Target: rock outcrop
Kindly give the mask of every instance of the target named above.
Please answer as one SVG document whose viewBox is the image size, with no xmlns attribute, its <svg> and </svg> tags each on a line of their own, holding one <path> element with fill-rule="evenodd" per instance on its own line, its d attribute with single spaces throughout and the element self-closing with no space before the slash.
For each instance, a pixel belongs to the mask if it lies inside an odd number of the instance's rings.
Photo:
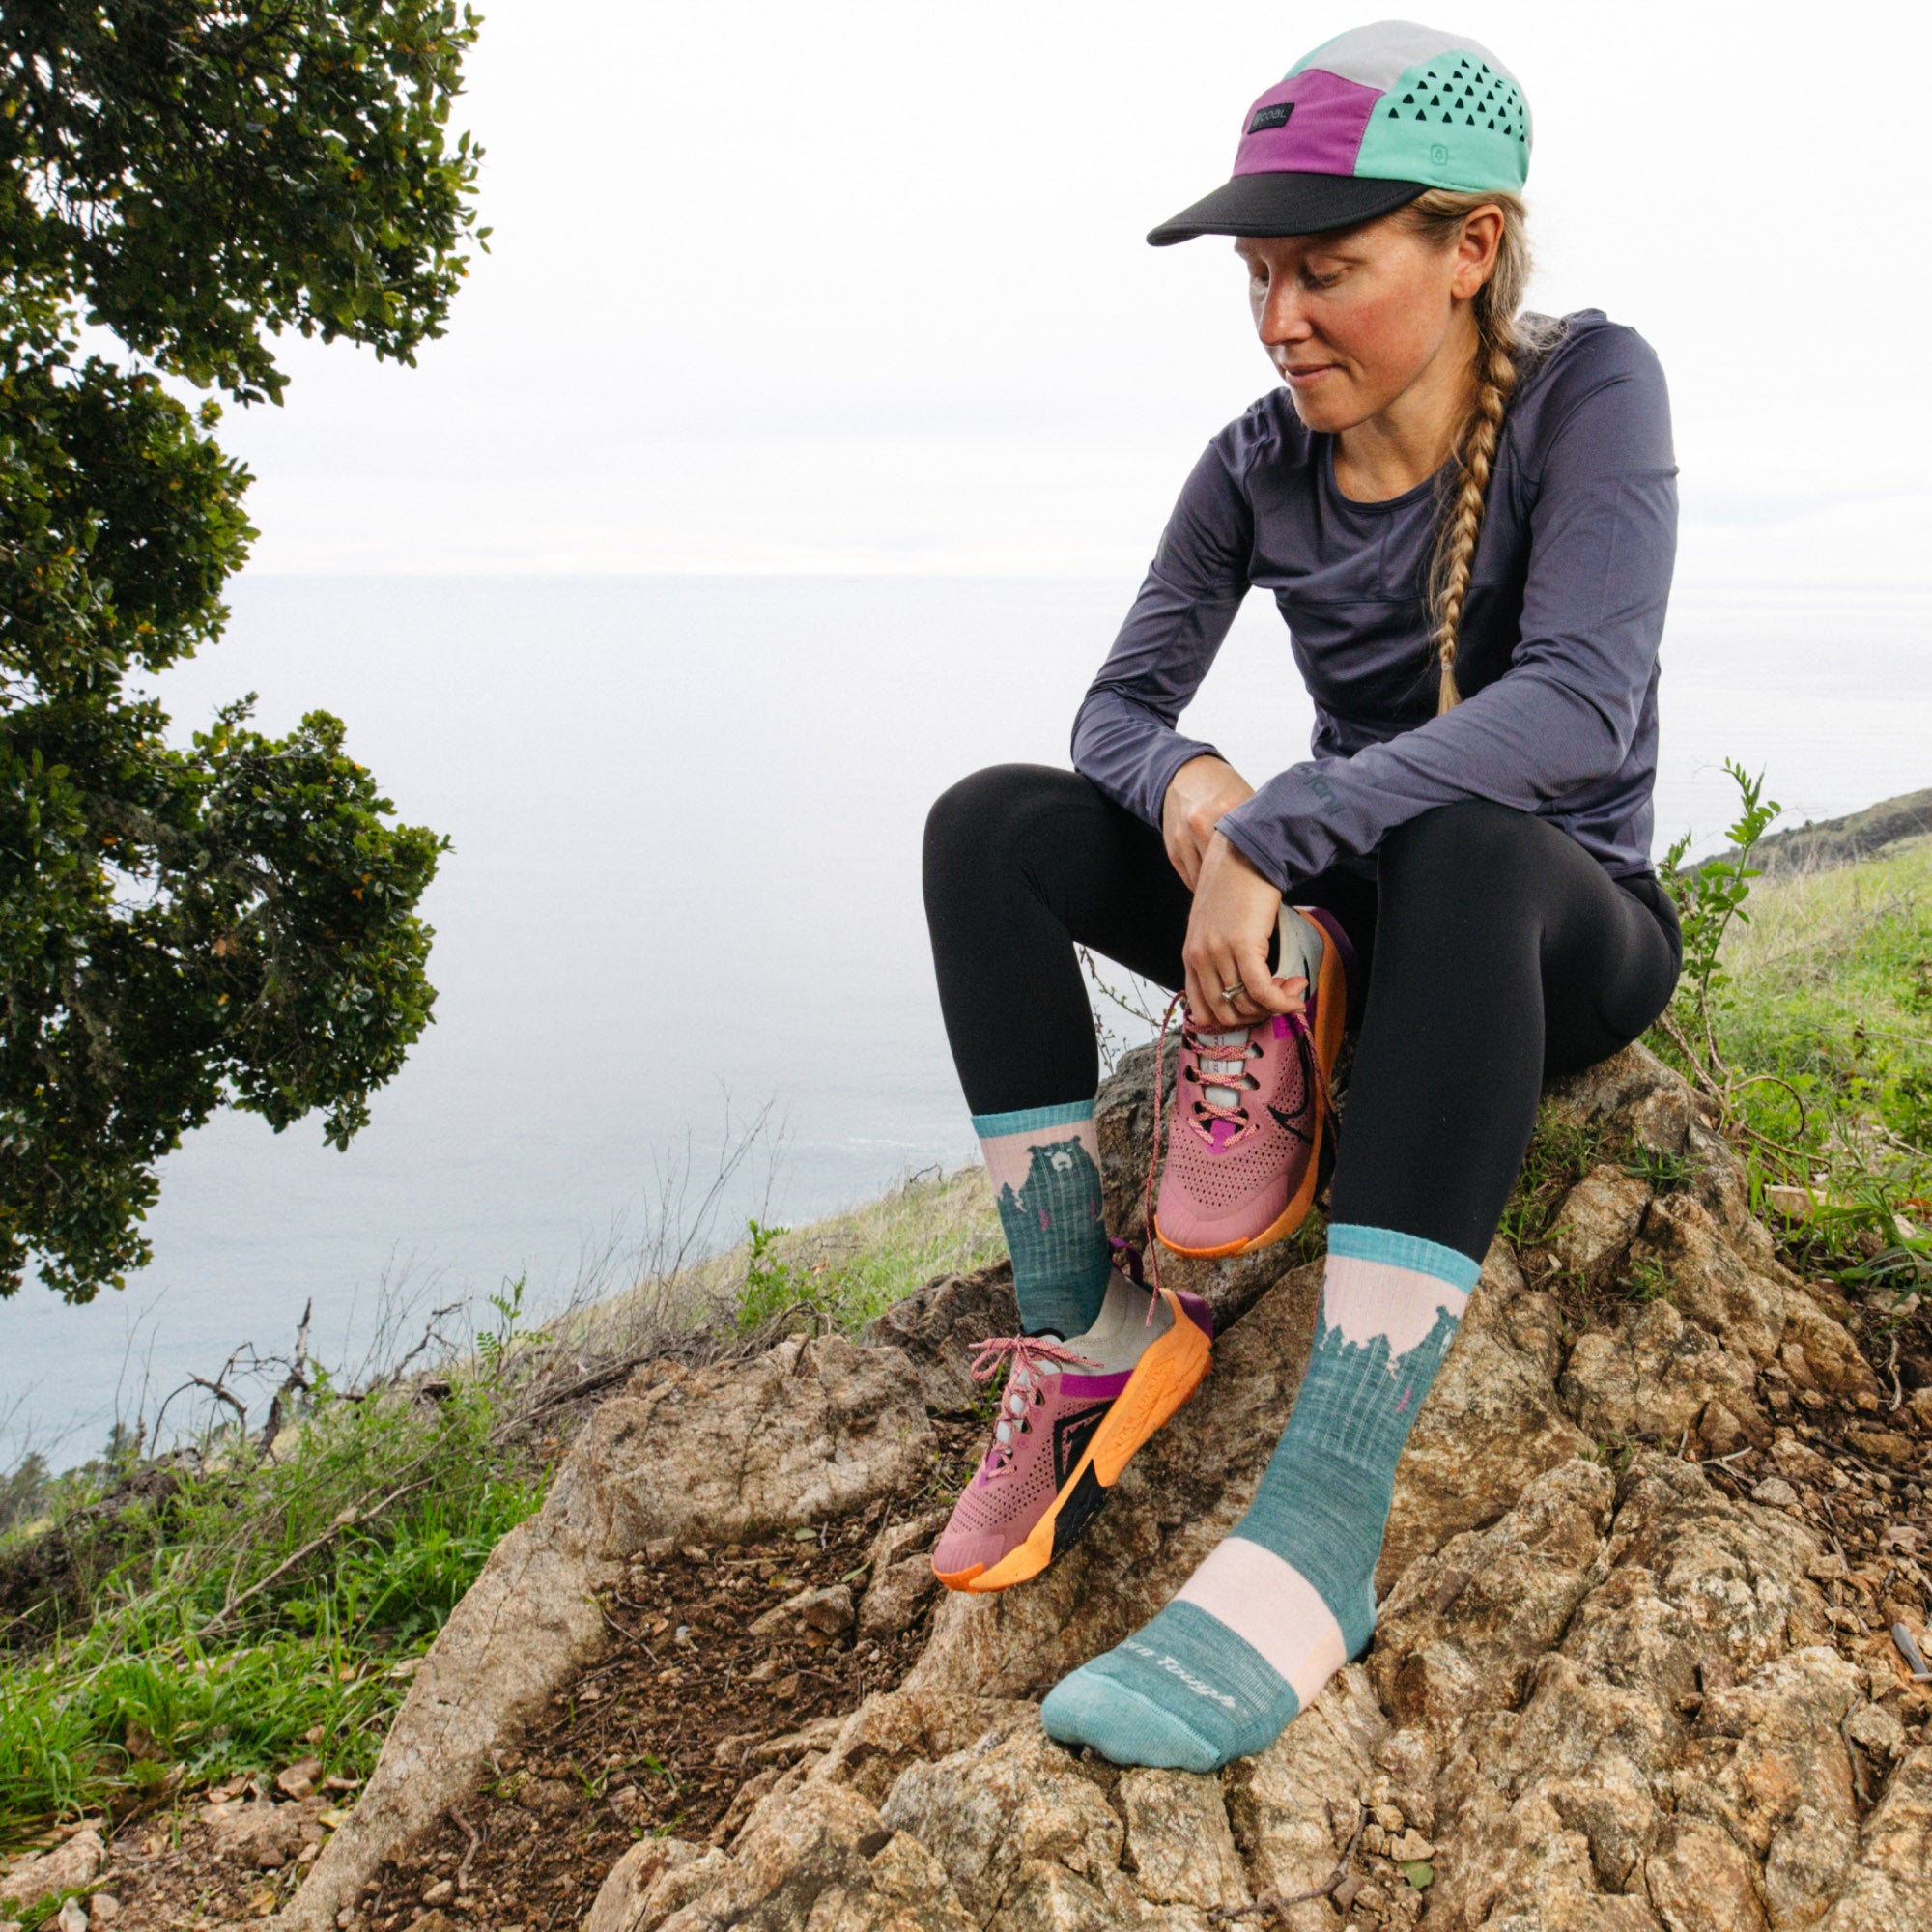
<svg viewBox="0 0 1932 1932">
<path fill-rule="evenodd" d="M 1243 1509 L 1291 1406 L 1309 1350 L 1321 1266 L 1294 1245 L 1183 1272 L 1222 1320 L 1213 1376 L 1135 1463 L 1083 1543 L 1034 1583 L 997 1597 L 946 1596 L 911 1674 L 794 1747 L 712 1845 L 647 1838 L 615 1864 L 583 1923 L 592 1932 L 1068 1932 L 1088 1926 L 1207 1932 L 1232 1913 L 1312 1932 L 1348 1924 L 1496 1932 L 1923 1932 L 1932 1927 L 1932 1701 L 1883 1639 L 1877 1598 L 1921 1545 L 1907 1531 L 1890 1571 L 1854 1577 L 1835 1535 L 1794 1507 L 1828 1464 L 1785 1419 L 1828 1402 L 1877 1412 L 1883 1394 L 1833 1296 L 1781 1268 L 1730 1154 L 1682 1083 L 1635 1047 L 1549 1096 L 1544 1123 L 1575 1155 L 1567 1190 L 1547 1162 L 1527 1183 L 1556 1192 L 1495 1246 L 1398 1472 L 1376 1638 L 1267 1751 L 1211 1777 L 1119 1768 L 1061 1750 L 1040 1730 L 1036 1700 L 1059 1676 L 1151 1616 Z M 504 1545 L 431 1656 L 355 1818 L 362 1836 L 339 1833 L 281 1923 L 360 1925 L 351 1900 L 377 1857 L 445 1807 L 538 1689 L 550 1690 L 593 1642 L 600 1569 L 654 1538 L 714 1540 L 917 1491 L 927 1420 L 971 1399 L 949 1359 L 1009 1289 L 995 1270 L 938 1284 L 874 1327 L 871 1346 L 793 1342 L 758 1361 L 645 1374 L 586 1428 L 542 1518 Z M 774 1610 L 842 1643 L 924 1614 L 916 1549 L 924 1519 L 885 1532 L 848 1592 L 820 1589 Z M 1151 1108 L 1143 1056 L 1102 1096 L 1101 1133 L 1112 1225 L 1136 1228 Z M 1926 1429 L 1911 1406 L 1889 1406 L 1865 1432 L 1899 1445 L 1875 1452 L 1923 1506 Z M 1773 1472 L 1747 1491 L 1729 1465 L 1745 1456 Z"/>
<path fill-rule="evenodd" d="M 897 1347 L 913 1365 L 926 1409 L 942 1414 L 970 1410 L 980 1390 L 971 1372 L 978 1343 L 985 1338 L 1014 1333 L 1019 1321 L 1009 1260 L 966 1274 L 941 1276 L 889 1309 L 869 1325 L 865 1339 L 873 1346 Z"/>
</svg>

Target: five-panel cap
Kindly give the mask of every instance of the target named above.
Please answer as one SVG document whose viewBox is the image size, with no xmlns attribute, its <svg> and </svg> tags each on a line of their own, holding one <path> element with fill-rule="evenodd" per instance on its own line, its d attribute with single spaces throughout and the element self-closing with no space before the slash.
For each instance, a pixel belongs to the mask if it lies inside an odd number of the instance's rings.
<svg viewBox="0 0 1932 1932">
<path fill-rule="evenodd" d="M 1495 56 L 1469 37 L 1393 19 L 1351 30 L 1317 47 L 1250 105 L 1230 182 L 1149 233 L 1150 243 L 1164 245 L 1207 234 L 1267 236 L 1311 234 L 1364 222 L 1405 205 L 1432 187 L 1473 192 L 1520 192 L 1526 177 L 1532 138 L 1530 113 L 1520 84 Z"/>
</svg>

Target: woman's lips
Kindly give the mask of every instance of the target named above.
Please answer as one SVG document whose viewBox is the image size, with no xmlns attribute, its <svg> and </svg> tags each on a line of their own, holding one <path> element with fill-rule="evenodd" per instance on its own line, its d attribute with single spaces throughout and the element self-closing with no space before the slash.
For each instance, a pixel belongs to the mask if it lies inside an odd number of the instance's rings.
<svg viewBox="0 0 1932 1932">
<path fill-rule="evenodd" d="M 1336 373 L 1336 365 L 1313 365 L 1303 368 L 1285 367 L 1282 371 L 1285 380 L 1292 387 L 1300 388 L 1311 385 L 1326 376 Z"/>
</svg>

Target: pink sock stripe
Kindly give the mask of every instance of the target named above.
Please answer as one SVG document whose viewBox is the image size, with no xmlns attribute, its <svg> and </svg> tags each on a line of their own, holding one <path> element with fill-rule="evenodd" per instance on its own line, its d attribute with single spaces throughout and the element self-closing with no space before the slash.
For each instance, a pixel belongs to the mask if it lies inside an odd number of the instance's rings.
<svg viewBox="0 0 1932 1932">
<path fill-rule="evenodd" d="M 1314 1585 L 1289 1563 L 1262 1546 L 1237 1536 L 1229 1536 L 1210 1553 L 1177 1595 L 1217 1620 L 1253 1648 L 1293 1689 L 1304 1709 L 1335 1671 L 1348 1662 L 1348 1644 L 1335 1619 Z"/>
<path fill-rule="evenodd" d="M 1035 1148 L 1078 1141 L 1097 1167 L 1099 1153 L 1096 1129 L 1090 1108 L 1085 1117 L 1070 1122 L 995 1135 L 981 1135 L 981 1151 L 990 1183 L 996 1191 L 1005 1185 L 1023 1188 L 1029 1176 Z M 980 1119 L 997 1119 L 1003 1117 L 976 1117 Z"/>
<path fill-rule="evenodd" d="M 1322 1321 L 1352 1342 L 1365 1343 L 1379 1335 L 1388 1337 L 1392 1357 L 1406 1354 L 1432 1331 L 1439 1308 L 1460 1321 L 1469 1300 L 1468 1293 L 1427 1272 L 1330 1252 L 1323 1278 Z"/>
</svg>

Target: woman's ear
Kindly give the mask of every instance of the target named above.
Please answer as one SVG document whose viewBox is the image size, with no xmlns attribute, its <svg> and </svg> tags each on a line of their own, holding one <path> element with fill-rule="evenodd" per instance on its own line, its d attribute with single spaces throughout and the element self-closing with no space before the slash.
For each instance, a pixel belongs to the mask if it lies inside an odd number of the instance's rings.
<svg viewBox="0 0 1932 1932">
<path fill-rule="evenodd" d="M 1471 299 L 1487 282 L 1493 271 L 1504 230 L 1503 211 L 1490 203 L 1473 210 L 1464 219 L 1462 234 L 1455 246 L 1451 287 L 1452 296 L 1460 299 Z"/>
</svg>

